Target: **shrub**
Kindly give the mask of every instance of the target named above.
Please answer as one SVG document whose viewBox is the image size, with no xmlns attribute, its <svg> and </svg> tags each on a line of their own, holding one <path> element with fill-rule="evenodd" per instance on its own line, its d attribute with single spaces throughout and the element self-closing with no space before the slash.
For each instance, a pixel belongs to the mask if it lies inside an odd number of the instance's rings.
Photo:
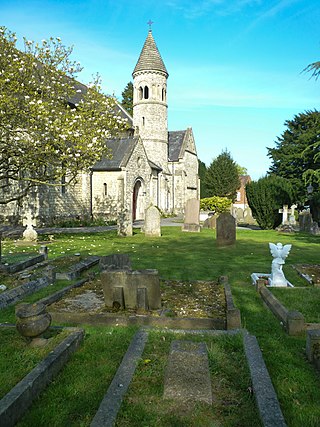
<svg viewBox="0 0 320 427">
<path fill-rule="evenodd" d="M 200 209 L 203 210 L 208 211 L 212 211 L 216 213 L 221 213 L 229 210 L 231 205 L 231 200 L 226 197 L 213 196 L 213 197 L 208 198 L 204 198 L 200 200 Z"/>
<path fill-rule="evenodd" d="M 291 205 L 293 201 L 293 195 L 292 187 L 289 181 L 276 175 L 270 175 L 262 178 L 257 181 L 252 181 L 246 185 L 246 194 L 249 205 L 252 211 L 253 216 L 256 220 L 262 229 L 273 229 L 280 225 L 282 217 L 278 210 L 284 206 L 282 205 Z"/>
</svg>

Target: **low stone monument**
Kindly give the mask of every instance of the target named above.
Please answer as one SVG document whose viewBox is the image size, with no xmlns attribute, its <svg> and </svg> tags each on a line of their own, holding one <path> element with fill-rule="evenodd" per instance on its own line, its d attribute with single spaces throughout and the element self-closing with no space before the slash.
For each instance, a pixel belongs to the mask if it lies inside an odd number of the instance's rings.
<svg viewBox="0 0 320 427">
<path fill-rule="evenodd" d="M 218 214 L 215 214 L 210 216 L 204 221 L 203 226 L 203 228 L 214 229 L 216 228 L 216 223 L 218 216 Z"/>
<path fill-rule="evenodd" d="M 199 199 L 194 198 L 192 199 L 187 200 L 185 207 L 185 212 L 184 223 L 182 227 L 182 231 L 193 232 L 200 232 L 200 203 Z"/>
<path fill-rule="evenodd" d="M 271 274 L 269 281 L 270 286 L 283 286 L 288 287 L 288 282 L 283 273 L 282 268 L 285 263 L 285 260 L 289 253 L 291 249 L 292 245 L 290 244 L 284 246 L 280 243 L 274 244 L 269 242 L 270 251 L 273 257 L 272 265 Z"/>
<path fill-rule="evenodd" d="M 235 244 L 236 238 L 236 221 L 234 217 L 229 213 L 225 212 L 220 214 L 217 220 L 216 225 L 216 238 L 218 246 L 223 246 Z"/>
<path fill-rule="evenodd" d="M 160 237 L 161 235 L 160 217 L 160 213 L 158 209 L 154 206 L 150 206 L 146 209 L 145 214 L 144 230 L 145 236 L 152 237 Z"/>
<path fill-rule="evenodd" d="M 312 227 L 313 219 L 311 214 L 310 211 L 302 211 L 299 215 L 299 227 L 300 231 L 310 232 Z"/>
<path fill-rule="evenodd" d="M 105 305 L 109 308 L 120 309 L 132 309 L 155 310 L 161 308 L 161 303 L 160 282 L 158 272 L 157 270 L 134 270 L 134 271 L 127 269 L 110 269 L 102 271 L 100 275 L 104 296 Z"/>
</svg>

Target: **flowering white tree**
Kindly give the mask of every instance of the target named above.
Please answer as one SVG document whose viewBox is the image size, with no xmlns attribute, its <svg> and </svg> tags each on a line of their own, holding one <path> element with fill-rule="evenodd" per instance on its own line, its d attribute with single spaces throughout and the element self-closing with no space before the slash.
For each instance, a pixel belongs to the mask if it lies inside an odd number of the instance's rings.
<svg viewBox="0 0 320 427">
<path fill-rule="evenodd" d="M 88 87 L 78 83 L 75 79 L 81 68 L 79 64 L 71 60 L 72 48 L 65 47 L 59 38 L 51 38 L 38 44 L 24 39 L 24 51 L 19 51 L 16 46 L 16 35 L 4 27 L 0 27 L 0 205 L 23 198 L 31 188 L 40 184 L 54 185 L 61 184 L 61 180 L 67 183 L 74 181 L 79 172 L 86 170 L 104 155 L 108 154 L 106 150 L 106 138 L 114 136 L 126 127 L 126 120 L 122 118 L 113 98 L 102 94 L 98 75 Z"/>
</svg>

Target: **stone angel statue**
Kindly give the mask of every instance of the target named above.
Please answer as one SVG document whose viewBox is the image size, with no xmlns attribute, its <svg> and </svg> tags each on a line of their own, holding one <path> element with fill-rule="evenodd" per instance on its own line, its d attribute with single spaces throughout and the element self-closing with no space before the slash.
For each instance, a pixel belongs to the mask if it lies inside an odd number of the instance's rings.
<svg viewBox="0 0 320 427">
<path fill-rule="evenodd" d="M 285 264 L 285 260 L 290 252 L 292 245 L 288 244 L 283 246 L 281 243 L 273 244 L 274 243 L 269 243 L 270 252 L 273 257 L 271 272 L 270 282 L 271 286 L 287 286 L 287 281 L 282 270 L 283 265 Z"/>
</svg>

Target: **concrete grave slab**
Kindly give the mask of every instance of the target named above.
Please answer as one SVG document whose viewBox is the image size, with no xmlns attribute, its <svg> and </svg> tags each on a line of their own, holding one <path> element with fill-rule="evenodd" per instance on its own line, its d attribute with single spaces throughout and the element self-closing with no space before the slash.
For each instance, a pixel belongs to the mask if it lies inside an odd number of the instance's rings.
<svg viewBox="0 0 320 427">
<path fill-rule="evenodd" d="M 184 340 L 176 340 L 171 343 L 171 347 L 164 382 L 164 398 L 176 400 L 180 402 L 195 402 L 200 401 L 211 405 L 213 400 L 207 351 L 205 343 L 201 343 Z"/>
</svg>

